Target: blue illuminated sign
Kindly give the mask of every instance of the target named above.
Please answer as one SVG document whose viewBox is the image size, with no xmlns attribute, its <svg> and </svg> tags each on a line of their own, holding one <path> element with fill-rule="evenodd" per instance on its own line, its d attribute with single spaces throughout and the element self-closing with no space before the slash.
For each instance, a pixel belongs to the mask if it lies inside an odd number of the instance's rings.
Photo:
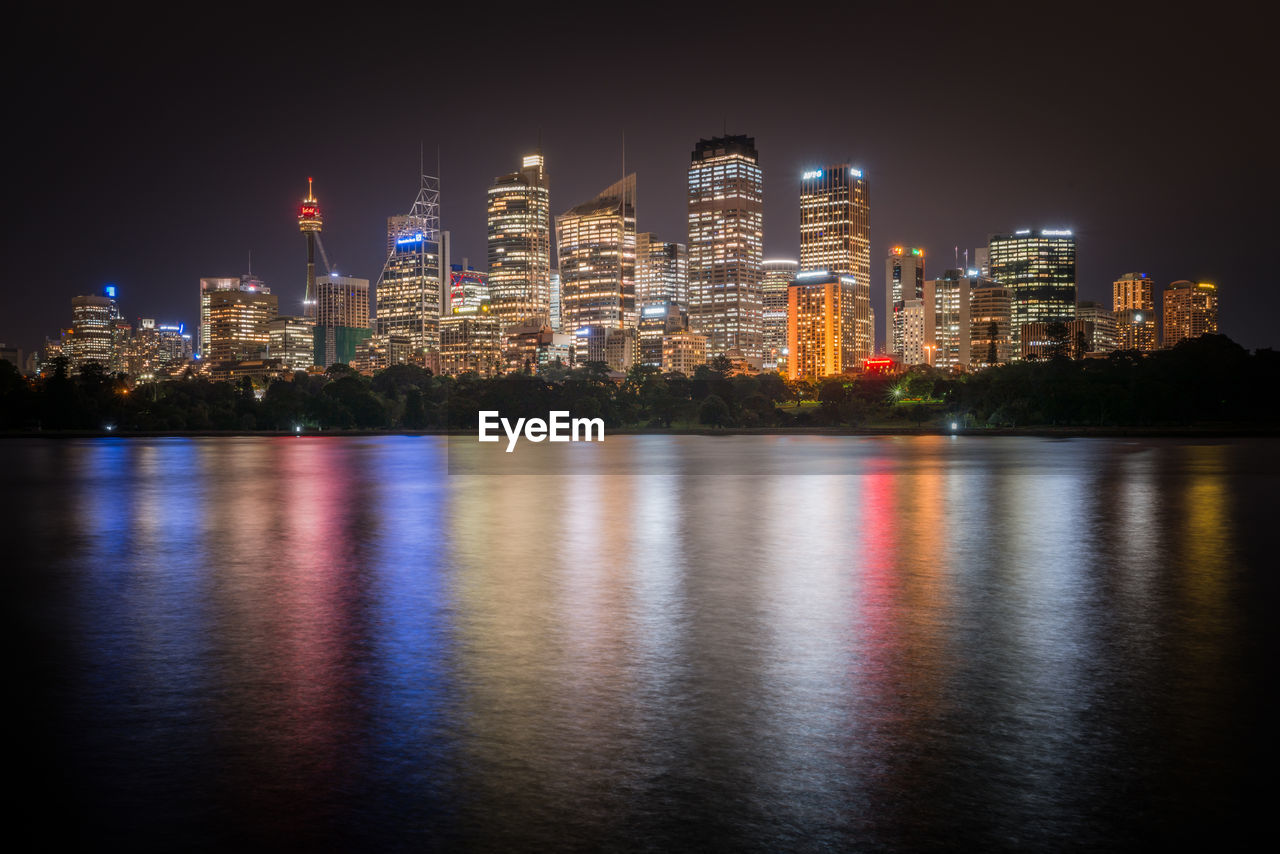
<svg viewBox="0 0 1280 854">
<path fill-rule="evenodd" d="M 107 297 L 115 299 L 116 295 L 116 286 L 109 284 L 104 287 L 104 292 Z"/>
</svg>

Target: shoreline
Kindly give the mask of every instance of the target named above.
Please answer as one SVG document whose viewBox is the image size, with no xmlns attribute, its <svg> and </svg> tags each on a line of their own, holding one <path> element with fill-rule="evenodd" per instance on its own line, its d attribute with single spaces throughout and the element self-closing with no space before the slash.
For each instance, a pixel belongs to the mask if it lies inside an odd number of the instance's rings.
<svg viewBox="0 0 1280 854">
<path fill-rule="evenodd" d="M 1063 427 L 1039 426 L 1024 428 L 979 428 L 959 429 L 900 427 L 825 427 L 643 428 L 619 428 L 608 431 L 605 435 L 709 436 L 713 437 L 762 435 L 898 437 L 905 436 L 1017 437 L 1022 436 L 1053 438 L 1280 438 L 1280 426 L 1106 427 Z M 17 431 L 0 433 L 0 439 L 178 438 L 305 437 L 309 438 L 387 436 L 475 436 L 475 429 L 455 430 L 435 429 L 431 430 L 309 430 L 303 432 L 256 430 L 120 431 L 88 430 L 46 431 Z"/>
</svg>

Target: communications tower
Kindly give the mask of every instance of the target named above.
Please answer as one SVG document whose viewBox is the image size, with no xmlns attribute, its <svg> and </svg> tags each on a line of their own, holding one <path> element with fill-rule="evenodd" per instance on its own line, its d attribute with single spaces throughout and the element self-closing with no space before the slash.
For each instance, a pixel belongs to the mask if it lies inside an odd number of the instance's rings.
<svg viewBox="0 0 1280 854">
<path fill-rule="evenodd" d="M 304 300 L 304 317 L 315 318 L 317 299 L 315 268 L 315 252 L 317 239 L 322 229 L 322 222 L 320 210 L 312 188 L 313 179 L 308 176 L 308 194 L 299 206 L 299 230 L 306 235 L 308 244 L 306 289 Z"/>
</svg>

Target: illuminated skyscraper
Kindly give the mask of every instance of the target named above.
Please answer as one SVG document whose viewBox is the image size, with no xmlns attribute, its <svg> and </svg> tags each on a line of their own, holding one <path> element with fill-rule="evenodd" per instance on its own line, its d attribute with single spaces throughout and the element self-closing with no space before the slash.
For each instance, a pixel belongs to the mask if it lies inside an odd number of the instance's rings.
<svg viewBox="0 0 1280 854">
<path fill-rule="evenodd" d="M 487 275 L 467 265 L 464 257 L 463 264 L 450 264 L 450 286 L 448 304 L 449 314 L 470 313 L 484 306 L 487 314 L 492 309 Z"/>
<path fill-rule="evenodd" d="M 414 359 L 423 359 L 438 349 L 441 300 L 441 274 L 439 212 L 439 181 L 434 177 L 423 175 L 419 191 L 407 219 L 417 227 L 396 237 L 393 251 L 389 254 L 376 289 L 376 328 L 379 335 L 402 335 L 408 338 Z"/>
<path fill-rule="evenodd" d="M 307 236 L 308 255 L 305 292 L 304 297 L 304 312 L 307 317 L 315 317 L 314 308 L 316 296 L 315 252 L 318 237 L 322 229 L 322 222 L 320 210 L 312 188 L 312 178 L 308 176 L 308 196 L 300 202 L 298 220 L 300 231 Z"/>
<path fill-rule="evenodd" d="M 635 277 L 636 232 L 635 227 L 635 175 L 631 174 L 602 191 L 600 195 L 556 217 L 558 256 L 561 287 L 562 327 L 575 333 L 583 327 L 594 326 L 616 329 L 635 328 L 637 324 Z"/>
<path fill-rule="evenodd" d="M 1038 322 L 1068 322 L 1074 319 L 1077 300 L 1077 282 L 1076 271 L 1077 243 L 1071 231 L 1057 229 L 1023 230 L 1010 234 L 993 235 L 989 241 L 989 265 L 991 278 L 1010 290 L 1012 302 L 1011 332 L 1013 339 L 1013 353 L 1021 353 L 1021 325 Z"/>
<path fill-rule="evenodd" d="M 786 364 L 788 325 L 788 289 L 798 270 L 798 262 L 790 259 L 764 260 L 762 267 L 762 306 L 763 370 L 785 370 Z"/>
<path fill-rule="evenodd" d="M 1123 275 L 1113 283 L 1113 310 L 1116 320 L 1117 341 L 1119 349 L 1149 352 L 1157 349 L 1159 339 L 1157 317 L 1154 300 L 1155 282 L 1144 273 L 1133 272 Z"/>
<path fill-rule="evenodd" d="M 304 317 L 281 315 L 267 323 L 268 337 L 267 358 L 282 360 L 286 368 L 291 371 L 305 371 L 315 365 L 315 348 L 314 333 L 315 325 L 312 320 Z"/>
<path fill-rule="evenodd" d="M 820 270 L 799 272 L 788 292 L 788 344 L 787 375 L 790 380 L 800 379 L 815 380 L 852 371 L 859 362 L 857 319 L 858 292 L 853 276 L 833 274 Z"/>
<path fill-rule="evenodd" d="M 855 361 L 869 357 L 874 349 L 874 331 L 871 326 L 870 279 L 869 203 L 868 188 L 862 172 L 846 163 L 805 171 L 801 182 L 800 265 L 801 270 L 825 270 L 838 277 L 853 277 L 853 356 Z"/>
<path fill-rule="evenodd" d="M 982 285 L 983 279 L 966 275 L 966 271 L 958 269 L 947 269 L 942 277 L 932 281 L 933 340 L 932 363 L 936 368 L 969 370 L 971 362 L 971 299 L 973 291 Z"/>
<path fill-rule="evenodd" d="M 113 285 L 105 285 L 101 294 L 72 297 L 72 325 L 64 345 L 64 353 L 68 356 L 72 373 L 77 373 L 90 363 L 97 363 L 104 372 L 111 373 L 125 369 L 123 358 L 128 326 L 119 313 L 116 298 L 117 288 Z"/>
<path fill-rule="evenodd" d="M 314 364 L 327 368 L 335 363 L 352 364 L 358 343 L 371 335 L 370 319 L 369 280 L 343 276 L 332 273 L 319 279 L 316 284 L 316 322 L 314 330 Z"/>
<path fill-rule="evenodd" d="M 1185 340 L 1193 339 L 1205 334 L 1218 334 L 1218 294 L 1216 284 L 1179 280 L 1170 284 L 1164 292 L 1164 347 L 1170 348 Z"/>
<path fill-rule="evenodd" d="M 763 250 L 763 203 L 762 174 L 753 137 L 737 135 L 699 140 L 692 153 L 688 176 L 689 319 L 695 330 L 706 335 L 711 356 L 735 349 L 758 368 L 763 362 L 762 305 L 760 285 Z"/>
<path fill-rule="evenodd" d="M 487 192 L 488 270 L 492 314 L 500 320 L 504 329 L 530 324 L 539 326 L 548 322 L 551 314 L 551 229 L 549 183 L 541 152 L 523 157 L 521 170 L 497 178 Z"/>
<path fill-rule="evenodd" d="M 925 263 L 924 249 L 896 246 L 891 248 L 885 264 L 886 329 L 885 334 L 886 350 L 888 354 L 901 357 L 903 353 L 902 308 L 906 299 L 924 299 Z"/>
<path fill-rule="evenodd" d="M 686 244 L 660 241 L 652 232 L 637 233 L 636 242 L 636 284 L 637 302 L 641 309 L 647 306 L 668 303 L 684 308 L 688 307 L 688 257 Z"/>
<path fill-rule="evenodd" d="M 233 289 L 218 289 L 209 292 L 209 335 L 204 358 L 211 362 L 241 361 L 261 358 L 269 348 L 269 323 L 278 316 L 278 298 L 267 289 L 254 286 L 246 286 Z"/>
</svg>

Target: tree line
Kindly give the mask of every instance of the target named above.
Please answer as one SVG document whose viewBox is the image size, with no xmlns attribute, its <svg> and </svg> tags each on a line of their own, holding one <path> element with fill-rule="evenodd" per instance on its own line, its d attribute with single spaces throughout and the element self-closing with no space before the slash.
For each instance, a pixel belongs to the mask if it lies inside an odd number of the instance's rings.
<svg viewBox="0 0 1280 854">
<path fill-rule="evenodd" d="M 73 377 L 62 360 L 46 377 L 26 379 L 8 362 L 0 361 L 0 428 L 9 431 L 131 431 L 474 430 L 480 410 L 495 410 L 507 418 L 544 417 L 552 410 L 567 410 L 575 417 L 601 417 L 608 428 L 838 428 L 963 425 L 967 429 L 1051 426 L 1185 426 L 1222 424 L 1273 425 L 1280 423 L 1280 357 L 1270 349 L 1249 352 L 1222 335 L 1208 335 L 1156 353 L 1117 352 L 1104 359 L 1072 359 L 1065 355 L 995 367 L 973 374 L 955 374 L 920 365 L 899 376 L 831 377 L 817 383 L 788 381 L 778 374 L 732 375 L 729 360 L 717 357 L 688 376 L 637 365 L 618 383 L 600 362 L 572 369 L 553 364 L 538 374 L 507 374 L 492 378 L 436 376 L 419 366 L 397 365 L 365 378 L 345 365 L 334 365 L 322 374 L 300 373 L 258 388 L 246 377 L 232 384 L 191 377 L 135 386 L 91 363 Z"/>
</svg>

